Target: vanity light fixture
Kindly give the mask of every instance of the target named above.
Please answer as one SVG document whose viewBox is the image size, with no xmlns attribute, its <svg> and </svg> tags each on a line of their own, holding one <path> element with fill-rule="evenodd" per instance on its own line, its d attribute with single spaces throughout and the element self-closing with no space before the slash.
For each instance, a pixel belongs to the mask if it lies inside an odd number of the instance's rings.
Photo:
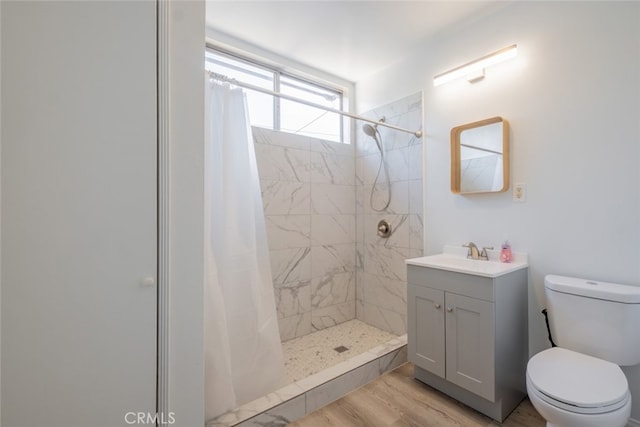
<svg viewBox="0 0 640 427">
<path fill-rule="evenodd" d="M 483 56 L 470 62 L 464 64 L 447 71 L 434 76 L 434 86 L 438 86 L 459 78 L 467 77 L 470 82 L 474 82 L 484 78 L 484 68 L 497 64 L 517 56 L 517 45 L 513 44 Z"/>
</svg>

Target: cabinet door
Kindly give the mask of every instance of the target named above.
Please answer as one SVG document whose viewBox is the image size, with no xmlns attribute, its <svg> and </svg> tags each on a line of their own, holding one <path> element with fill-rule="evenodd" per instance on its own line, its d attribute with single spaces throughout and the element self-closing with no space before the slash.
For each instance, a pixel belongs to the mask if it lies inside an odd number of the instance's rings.
<svg viewBox="0 0 640 427">
<path fill-rule="evenodd" d="M 456 294 L 446 293 L 446 376 L 449 381 L 493 402 L 495 397 L 494 376 L 494 304 L 490 302 Z"/>
<path fill-rule="evenodd" d="M 408 344 L 409 360 L 416 365 L 440 377 L 445 377 L 445 348 L 444 341 L 445 337 L 444 312 L 444 292 L 425 287 L 408 284 Z"/>
</svg>

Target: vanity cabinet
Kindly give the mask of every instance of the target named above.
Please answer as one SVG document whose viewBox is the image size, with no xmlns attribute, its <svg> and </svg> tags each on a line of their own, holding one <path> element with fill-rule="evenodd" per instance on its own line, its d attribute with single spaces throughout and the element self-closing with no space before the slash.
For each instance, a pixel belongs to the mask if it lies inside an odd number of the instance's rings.
<svg viewBox="0 0 640 427">
<path fill-rule="evenodd" d="M 410 303 L 409 310 L 409 319 L 416 319 L 410 323 L 408 348 L 414 364 L 453 383 L 492 401 L 494 397 L 493 367 L 494 353 L 494 303 L 478 299 L 413 284 L 409 284 L 408 293 Z"/>
<path fill-rule="evenodd" d="M 491 278 L 482 276 L 408 264 L 408 358 L 415 366 L 415 377 L 420 380 L 499 421 L 503 421 L 526 395 L 526 367 L 528 353 L 527 267 Z"/>
</svg>

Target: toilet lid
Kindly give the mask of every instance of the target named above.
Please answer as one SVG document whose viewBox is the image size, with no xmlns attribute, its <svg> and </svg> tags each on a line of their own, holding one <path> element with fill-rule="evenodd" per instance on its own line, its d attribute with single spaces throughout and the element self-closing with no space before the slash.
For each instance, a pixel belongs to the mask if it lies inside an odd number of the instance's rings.
<svg viewBox="0 0 640 427">
<path fill-rule="evenodd" d="M 528 361 L 527 374 L 532 384 L 541 392 L 554 399 L 576 407 L 591 408 L 606 406 L 615 404 L 626 398 L 628 391 L 628 381 L 619 366 L 607 361 L 558 347 L 554 347 L 537 354 Z"/>
</svg>

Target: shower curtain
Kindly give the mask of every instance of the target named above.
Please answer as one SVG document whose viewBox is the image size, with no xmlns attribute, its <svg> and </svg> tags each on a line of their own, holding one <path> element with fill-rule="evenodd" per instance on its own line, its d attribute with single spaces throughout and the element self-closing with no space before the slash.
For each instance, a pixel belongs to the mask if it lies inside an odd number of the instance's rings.
<svg viewBox="0 0 640 427">
<path fill-rule="evenodd" d="M 205 414 L 207 420 L 275 390 L 285 384 L 284 366 L 278 326 L 258 173 L 250 126 L 248 120 L 245 97 L 242 90 L 212 82 L 207 77 L 205 103 L 205 326 Z"/>
</svg>

